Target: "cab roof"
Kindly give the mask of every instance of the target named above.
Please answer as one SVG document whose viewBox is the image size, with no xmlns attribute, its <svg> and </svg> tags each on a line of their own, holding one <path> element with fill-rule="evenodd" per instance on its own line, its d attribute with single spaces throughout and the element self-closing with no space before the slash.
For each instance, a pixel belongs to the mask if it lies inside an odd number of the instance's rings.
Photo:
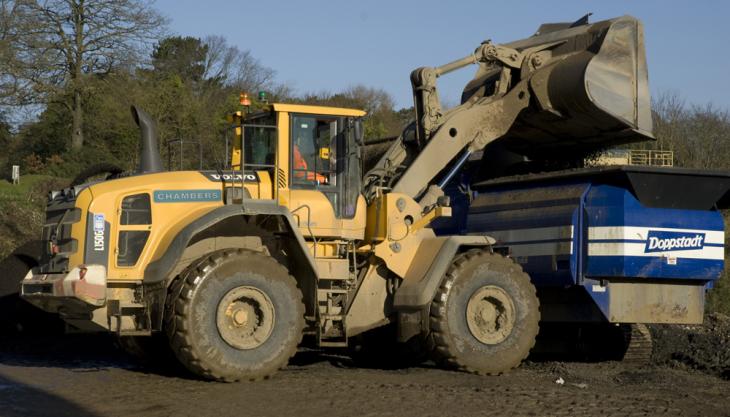
<svg viewBox="0 0 730 417">
<path fill-rule="evenodd" d="M 367 114 L 365 111 L 357 109 L 322 106 L 292 104 L 274 103 L 272 105 L 275 112 L 284 112 L 299 113 L 324 115 L 343 116 L 361 117 Z"/>
</svg>

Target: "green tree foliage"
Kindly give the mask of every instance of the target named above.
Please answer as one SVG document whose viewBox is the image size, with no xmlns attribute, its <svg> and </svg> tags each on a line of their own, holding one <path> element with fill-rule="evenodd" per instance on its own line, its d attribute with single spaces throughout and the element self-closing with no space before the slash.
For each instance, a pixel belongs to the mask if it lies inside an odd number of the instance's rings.
<svg viewBox="0 0 730 417">
<path fill-rule="evenodd" d="M 8 159 L 8 150 L 13 143 L 13 135 L 11 131 L 11 126 L 6 120 L 6 116 L 2 113 L 0 113 L 0 147 L 6 151 L 0 154 L 0 167 L 7 165 Z"/>
<path fill-rule="evenodd" d="M 179 76 L 184 80 L 188 80 L 194 82 L 198 82 L 202 80 L 206 72 L 206 63 L 209 47 L 198 38 L 190 37 L 181 37 L 177 36 L 163 39 L 156 45 L 152 54 L 152 65 L 155 71 L 161 74 L 174 74 Z"/>
<path fill-rule="evenodd" d="M 224 38 L 212 36 L 203 39 L 174 37 L 164 39 L 158 43 L 153 54 L 153 70 L 137 72 L 147 91 L 155 91 L 154 95 L 144 94 L 144 108 L 158 119 L 163 158 L 170 162 L 171 167 L 196 168 L 200 165 L 199 150 L 203 153 L 202 167 L 215 169 L 224 168 L 227 162 L 225 139 L 232 136 L 225 116 L 239 109 L 238 96 L 241 91 L 251 92 L 261 90 L 280 91 L 274 80 L 274 71 L 264 66 L 247 51 L 243 51 L 227 43 Z M 164 145 L 177 140 L 183 140 L 182 150 L 178 144 Z"/>
<path fill-rule="evenodd" d="M 730 228 L 730 211 L 726 210 L 723 213 L 725 225 L 725 266 L 724 271 L 719 280 L 715 281 L 713 289 L 709 291 L 706 302 L 706 311 L 711 312 L 717 312 L 730 315 L 730 282 L 728 282 L 730 275 L 730 263 L 727 261 L 730 248 L 730 236 L 727 232 Z"/>
<path fill-rule="evenodd" d="M 16 144 L 21 152 L 21 155 L 34 154 L 44 159 L 64 152 L 68 135 L 70 132 L 69 125 L 70 120 L 68 112 L 60 111 L 58 104 L 52 104 L 44 113 L 44 117 L 36 123 L 26 125 L 21 132 L 20 139 Z"/>
<path fill-rule="evenodd" d="M 37 119 L 22 125 L 12 139 L 7 140 L 8 158 L 2 165 L 20 163 L 23 173 L 41 172 L 70 178 L 90 164 L 106 161 L 133 170 L 137 160 L 139 133 L 130 116 L 129 107 L 135 104 L 150 113 L 158 124 L 159 143 L 163 159 L 175 167 L 198 168 L 202 150 L 204 168 L 222 168 L 227 162 L 225 138 L 231 134 L 225 115 L 240 109 L 238 99 L 239 92 L 247 92 L 254 101 L 258 90 L 268 91 L 269 101 L 294 101 L 365 109 L 370 115 L 365 126 L 368 138 L 398 135 L 404 122 L 393 109 L 393 99 L 384 91 L 359 85 L 340 92 L 294 98 L 288 86 L 276 82 L 274 70 L 263 65 L 247 51 L 231 45 L 221 36 L 202 37 L 176 36 L 157 39 L 165 23 L 146 0 L 87 0 L 28 2 L 0 0 L 0 57 L 8 58 L 0 64 L 4 73 L 0 80 L 0 99 L 11 98 L 0 103 L 24 104 L 38 103 L 44 106 Z M 150 41 L 155 41 L 148 60 L 138 55 Z M 104 17 L 115 16 L 112 21 Z"/>
<path fill-rule="evenodd" d="M 7 92 L 5 101 L 18 105 L 45 104 L 54 101 L 65 106 L 72 115 L 71 120 L 70 141 L 71 148 L 78 150 L 84 146 L 84 110 L 89 91 L 89 82 L 95 74 L 109 74 L 117 68 L 139 61 L 140 53 L 149 42 L 157 39 L 164 29 L 166 21 L 146 0 L 46 0 L 40 1 L 19 0 L 15 1 L 3 1 L 0 5 L 0 18 L 5 42 L 0 47 L 0 53 L 5 59 L 0 85 Z"/>
<path fill-rule="evenodd" d="M 4 114 L 0 113 L 0 145 L 3 149 L 7 149 L 7 146 L 9 146 L 12 140 L 12 136 L 11 127 L 9 123 L 8 123 Z"/>
<path fill-rule="evenodd" d="M 85 116 L 85 144 L 83 152 L 68 151 L 65 145 L 71 128 L 71 111 L 60 103 L 64 98 L 54 96 L 35 122 L 22 126 L 11 147 L 11 153 L 14 164 L 20 162 L 24 173 L 42 172 L 71 178 L 90 165 L 101 162 L 113 163 L 130 170 L 135 168 L 138 159 L 139 133 L 130 114 L 130 106 L 135 105 L 150 113 L 158 124 L 160 150 L 164 161 L 170 163 L 173 168 L 197 169 L 201 162 L 200 154 L 202 150 L 202 167 L 213 169 L 224 168 L 227 161 L 225 137 L 232 135 L 225 116 L 239 109 L 238 98 L 240 91 L 271 91 L 272 100 L 280 99 L 287 89 L 275 83 L 273 70 L 262 65 L 247 52 L 229 45 L 220 37 L 201 39 L 186 37 L 172 37 L 163 39 L 157 43 L 152 53 L 149 67 L 139 67 L 129 70 L 118 68 L 104 74 L 97 74 L 85 80 L 86 96 L 83 109 Z M 176 140 L 183 140 L 182 153 L 179 143 L 169 143 Z"/>
</svg>

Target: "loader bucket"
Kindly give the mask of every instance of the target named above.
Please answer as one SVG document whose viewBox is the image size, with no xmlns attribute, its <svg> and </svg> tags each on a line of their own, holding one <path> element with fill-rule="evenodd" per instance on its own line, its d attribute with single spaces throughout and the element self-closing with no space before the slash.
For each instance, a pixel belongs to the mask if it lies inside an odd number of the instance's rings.
<svg viewBox="0 0 730 417">
<path fill-rule="evenodd" d="M 620 19 L 613 23 L 607 32 L 598 54 L 589 62 L 585 72 L 585 88 L 596 107 L 626 124 L 627 128 L 634 130 L 639 134 L 651 137 L 652 126 L 648 76 L 641 23 L 633 19 Z"/>
<path fill-rule="evenodd" d="M 533 158 L 549 158 L 562 157 L 568 154 L 585 153 L 620 144 L 653 139 L 649 89 L 642 24 L 634 17 L 626 16 L 590 24 L 544 24 L 535 36 L 504 45 L 534 58 L 526 59 L 535 68 L 526 75 L 532 100 L 529 107 L 521 114 L 505 136 L 497 141 L 510 151 Z M 463 102 L 480 95 L 487 96 L 496 89 L 489 85 L 498 79 L 494 67 L 482 65 L 474 78 L 467 86 L 462 97 Z M 522 80 L 513 76 L 512 86 Z"/>
</svg>

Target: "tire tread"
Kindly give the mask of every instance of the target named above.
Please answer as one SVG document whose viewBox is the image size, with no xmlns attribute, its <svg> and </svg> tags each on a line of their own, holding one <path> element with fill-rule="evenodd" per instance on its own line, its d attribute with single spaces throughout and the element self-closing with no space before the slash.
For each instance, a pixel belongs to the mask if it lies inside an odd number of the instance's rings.
<svg viewBox="0 0 730 417">
<path fill-rule="evenodd" d="M 488 259 L 491 267 L 505 272 L 514 279 L 518 280 L 521 287 L 530 289 L 529 297 L 534 297 L 535 305 L 539 308 L 539 300 L 536 294 L 536 290 L 528 275 L 511 259 L 484 249 L 472 249 L 457 256 L 448 270 L 432 302 L 430 310 L 430 327 L 435 346 L 433 352 L 435 361 L 443 366 L 471 373 L 485 375 L 499 375 L 517 366 L 529 356 L 529 351 L 534 347 L 536 338 L 532 339 L 530 347 L 516 365 L 495 371 L 484 371 L 473 367 L 461 362 L 455 346 L 448 334 L 447 313 L 447 305 L 451 288 L 467 265 L 482 258 Z"/>
<path fill-rule="evenodd" d="M 205 378 L 223 382 L 235 382 L 245 379 L 251 381 L 266 379 L 277 370 L 283 368 L 297 351 L 297 346 L 301 343 L 304 325 L 304 305 L 300 298 L 298 305 L 291 306 L 303 314 L 298 314 L 299 320 L 297 324 L 299 337 L 295 344 L 291 345 L 275 366 L 273 372 L 265 371 L 243 378 L 234 374 L 220 373 L 207 364 L 191 346 L 193 347 L 192 330 L 189 326 L 189 320 L 192 296 L 197 286 L 203 282 L 203 276 L 208 268 L 212 268 L 227 258 L 234 255 L 243 255 L 271 259 L 272 267 L 277 269 L 287 286 L 298 291 L 296 281 L 286 268 L 269 256 L 255 251 L 242 249 L 215 252 L 190 265 L 170 287 L 173 298 L 167 306 L 168 310 L 165 315 L 171 325 L 168 332 L 170 344 L 179 361 L 192 372 Z"/>
</svg>

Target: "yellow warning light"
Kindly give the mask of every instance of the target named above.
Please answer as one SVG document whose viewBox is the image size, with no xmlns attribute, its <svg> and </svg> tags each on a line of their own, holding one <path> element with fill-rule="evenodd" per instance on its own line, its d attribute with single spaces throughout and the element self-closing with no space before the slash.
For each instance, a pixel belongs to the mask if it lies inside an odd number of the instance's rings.
<svg viewBox="0 0 730 417">
<path fill-rule="evenodd" d="M 240 93 L 239 98 L 240 105 L 245 106 L 250 106 L 251 104 L 251 102 L 249 98 L 247 93 L 242 93 L 244 92 Z"/>
</svg>

